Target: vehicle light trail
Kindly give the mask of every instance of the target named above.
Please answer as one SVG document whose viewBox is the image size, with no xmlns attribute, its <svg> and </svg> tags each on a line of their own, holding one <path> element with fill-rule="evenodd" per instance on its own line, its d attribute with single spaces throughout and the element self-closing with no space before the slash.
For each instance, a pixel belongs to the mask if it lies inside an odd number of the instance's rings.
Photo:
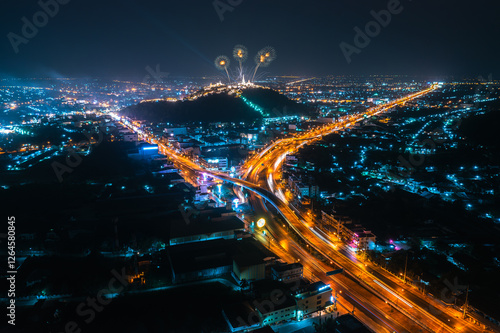
<svg viewBox="0 0 500 333">
<path fill-rule="evenodd" d="M 380 286 L 388 292 L 393 295 L 411 308 L 413 308 L 413 306 L 411 304 L 401 297 L 394 292 L 392 291 L 384 285 L 378 281 L 374 279 L 373 282 L 374 282 Z"/>
<path fill-rule="evenodd" d="M 408 327 L 417 323 L 426 330 L 432 332 L 442 329 L 451 332 L 455 331 L 449 322 L 451 318 L 458 325 L 463 323 L 450 315 L 449 311 L 443 311 L 439 316 L 428 312 L 424 309 L 430 303 L 410 290 L 408 296 L 419 305 L 411 308 L 415 311 L 410 314 L 399 306 L 397 313 L 391 313 L 382 309 L 385 304 L 379 297 L 380 292 L 373 289 L 366 280 L 361 279 L 358 275 L 361 269 L 350 259 L 341 255 L 339 251 L 333 251 L 330 245 L 325 244 L 324 240 L 306 226 L 300 214 L 295 208 L 283 201 L 272 192 L 258 185 L 261 172 L 268 172 L 268 167 L 260 168 L 264 165 L 273 165 L 273 161 L 266 156 L 267 152 L 273 155 L 278 151 L 280 156 L 285 152 L 292 151 L 298 147 L 310 143 L 323 136 L 329 134 L 353 124 L 363 119 L 363 115 L 358 115 L 347 118 L 338 123 L 314 129 L 291 138 L 284 139 L 276 141 L 245 163 L 247 167 L 242 179 L 230 177 L 222 173 L 205 170 L 191 160 L 183 156 L 177 151 L 160 143 L 159 147 L 161 152 L 170 156 L 176 163 L 181 164 L 196 173 L 204 173 L 218 179 L 238 185 L 251 191 L 271 204 L 285 220 L 293 231 L 321 255 L 333 261 L 344 269 L 346 276 L 362 285 L 365 291 L 355 289 L 358 297 L 361 293 L 367 297 L 361 297 L 365 305 L 391 319 L 392 327 L 400 324 L 402 319 Z M 435 90 L 437 86 L 433 85 L 432 87 L 397 100 L 368 110 L 365 115 L 370 116 L 377 115 Z M 400 287 L 393 277 L 384 275 L 375 269 L 373 274 L 381 275 L 393 289 Z M 309 257 L 311 265 L 320 267 L 322 272 L 327 271 L 322 261 L 314 257 Z M 151 143 L 157 140 L 147 133 L 141 133 L 144 138 Z M 367 277 L 376 278 L 364 269 L 361 273 Z M 466 323 L 469 329 L 477 332 L 479 328 Z M 243 180 L 252 175 L 252 181 Z M 128 128 L 138 129 L 127 123 Z M 389 288 L 385 287 L 383 292 L 388 292 Z M 355 288 L 353 284 L 349 283 L 350 287 Z M 265 184 L 268 177 L 264 177 Z M 289 142 L 290 146 L 286 146 Z"/>
</svg>

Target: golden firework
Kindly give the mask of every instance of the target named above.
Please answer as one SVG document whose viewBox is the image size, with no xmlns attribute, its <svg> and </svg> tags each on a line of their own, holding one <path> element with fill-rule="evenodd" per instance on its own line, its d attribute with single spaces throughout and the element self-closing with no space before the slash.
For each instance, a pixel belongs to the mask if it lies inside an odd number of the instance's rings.
<svg viewBox="0 0 500 333">
<path fill-rule="evenodd" d="M 215 66 L 220 70 L 224 70 L 228 68 L 230 64 L 230 60 L 227 56 L 221 55 L 222 56 L 218 56 L 215 60 Z"/>
<path fill-rule="evenodd" d="M 276 53 L 273 47 L 265 47 L 259 51 L 255 57 L 255 61 L 256 65 L 252 80 L 253 81 L 259 67 L 267 67 L 276 57 Z"/>
<path fill-rule="evenodd" d="M 245 61 L 247 61 L 246 60 L 248 56 L 248 52 L 246 47 L 242 45 L 236 45 L 233 50 L 233 57 L 238 61 L 241 63 Z"/>
<path fill-rule="evenodd" d="M 228 68 L 230 64 L 230 60 L 227 56 L 223 55 L 219 55 L 215 60 L 215 65 L 217 69 L 221 70 L 225 70 L 226 73 L 229 81 L 231 81 L 230 78 L 228 70 Z"/>
</svg>

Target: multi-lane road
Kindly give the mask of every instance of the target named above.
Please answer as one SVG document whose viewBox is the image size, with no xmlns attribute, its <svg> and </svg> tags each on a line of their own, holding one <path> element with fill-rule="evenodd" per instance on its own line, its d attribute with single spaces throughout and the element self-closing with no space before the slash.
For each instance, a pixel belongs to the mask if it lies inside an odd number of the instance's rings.
<svg viewBox="0 0 500 333">
<path fill-rule="evenodd" d="M 426 296 L 383 269 L 359 258 L 350 250 L 339 243 L 334 236 L 323 232 L 314 226 L 314 222 L 306 215 L 301 213 L 285 202 L 277 203 L 280 211 L 291 226 L 294 232 L 302 237 L 305 243 L 319 252 L 332 263 L 328 269 L 343 268 L 346 273 L 333 279 L 333 284 L 339 289 L 357 296 L 363 295 L 365 302 L 353 303 L 349 301 L 351 305 L 359 305 L 361 309 L 365 308 L 378 317 L 384 318 L 388 326 L 399 332 L 412 332 L 421 330 L 435 332 L 449 332 L 482 331 L 479 327 L 467 321 L 460 319 L 461 314 Z M 278 197 L 282 197 L 274 180 L 282 159 L 282 151 L 278 148 L 267 154 L 265 166 L 256 166 L 249 175 L 250 180 L 269 191 L 274 191 Z M 283 236 L 275 229 L 280 229 L 279 224 L 272 228 L 272 235 L 277 238 L 277 243 L 283 243 Z M 308 259 L 307 263 L 313 263 L 317 266 L 323 263 L 315 257 Z M 319 275 L 325 283 L 328 279 L 324 273 Z M 290 148 L 288 143 L 285 149 Z M 348 295 L 344 292 L 341 296 Z"/>
<path fill-rule="evenodd" d="M 256 209 L 267 210 L 265 202 L 271 205 L 283 218 L 286 224 L 280 222 L 268 223 L 267 227 L 271 234 L 269 241 L 271 249 L 286 260 L 300 260 L 308 272 L 315 277 L 333 285 L 333 289 L 338 293 L 340 305 L 350 310 L 355 309 L 353 314 L 377 332 L 484 332 L 485 328 L 463 319 L 458 311 L 422 294 L 417 290 L 381 268 L 359 259 L 338 243 L 332 236 L 314 227 L 314 222 L 288 203 L 276 184 L 276 177 L 280 172 L 281 163 L 286 155 L 331 133 L 345 129 L 368 117 L 387 112 L 397 106 L 435 91 L 439 86 L 433 85 L 428 88 L 383 105 L 370 108 L 365 112 L 344 117 L 333 123 L 314 128 L 306 132 L 275 141 L 246 161 L 242 167 L 241 178 L 233 178 L 223 173 L 206 170 L 195 162 L 141 130 L 125 119 L 118 118 L 122 123 L 136 132 L 144 139 L 159 146 L 159 151 L 171 157 L 175 163 L 195 173 L 204 173 L 218 179 L 243 187 L 255 195 L 250 201 Z M 327 277 L 325 273 L 336 268 L 344 268 L 344 274 Z M 301 238 L 306 245 L 305 249 L 298 245 L 291 233 Z M 312 256 L 313 249 L 318 254 Z"/>
</svg>

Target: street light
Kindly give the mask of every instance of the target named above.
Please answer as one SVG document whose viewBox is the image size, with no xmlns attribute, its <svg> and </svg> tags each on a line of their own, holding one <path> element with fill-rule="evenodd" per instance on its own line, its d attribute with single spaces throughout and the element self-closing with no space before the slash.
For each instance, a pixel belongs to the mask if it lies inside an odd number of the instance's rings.
<svg viewBox="0 0 500 333">
<path fill-rule="evenodd" d="M 260 218 L 257 222 L 257 226 L 260 228 L 264 227 L 266 223 L 265 219 L 264 218 Z"/>
</svg>

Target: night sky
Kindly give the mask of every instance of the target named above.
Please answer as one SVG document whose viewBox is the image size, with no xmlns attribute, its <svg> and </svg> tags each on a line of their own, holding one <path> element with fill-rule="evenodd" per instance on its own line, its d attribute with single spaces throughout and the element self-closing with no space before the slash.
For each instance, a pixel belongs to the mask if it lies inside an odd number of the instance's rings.
<svg viewBox="0 0 500 333">
<path fill-rule="evenodd" d="M 499 65 L 500 3 L 490 0 L 463 1 L 401 0 L 401 13 L 391 15 L 391 22 L 372 38 L 369 44 L 350 57 L 352 61 L 348 64 L 339 46 L 343 42 L 354 45 L 355 26 L 364 30 L 366 24 L 374 19 L 369 12 L 387 9 L 390 0 L 318 0 L 314 1 L 278 0 L 218 0 L 221 4 L 233 3 L 232 11 L 224 11 L 222 22 L 211 0 L 180 0 L 176 1 L 132 0 L 72 0 L 60 6 L 57 14 L 49 18 L 47 24 L 38 28 L 38 33 L 25 44 L 18 45 L 19 53 L 15 53 L 7 34 L 11 32 L 22 37 L 23 16 L 33 23 L 33 15 L 42 9 L 36 0 L 2 0 L 0 13 L 1 43 L 0 77 L 28 77 L 39 76 L 62 77 L 91 77 L 140 79 L 147 74 L 146 67 L 160 65 L 161 70 L 174 75 L 198 76 L 219 74 L 213 64 L 214 58 L 222 53 L 231 56 L 233 45 L 238 44 L 247 45 L 251 56 L 246 65 L 253 65 L 253 56 L 260 48 L 270 45 L 276 49 L 278 57 L 265 71 L 272 75 L 404 74 L 419 74 L 431 76 L 457 75 L 486 76 L 491 72 L 496 79 L 500 74 Z"/>
</svg>

